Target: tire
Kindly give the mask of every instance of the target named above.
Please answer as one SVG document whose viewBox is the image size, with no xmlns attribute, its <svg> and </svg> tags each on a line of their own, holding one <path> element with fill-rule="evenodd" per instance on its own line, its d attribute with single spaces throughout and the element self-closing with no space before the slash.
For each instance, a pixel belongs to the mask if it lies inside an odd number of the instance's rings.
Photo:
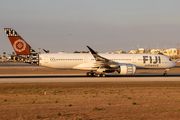
<svg viewBox="0 0 180 120">
<path fill-rule="evenodd" d="M 167 76 L 167 73 L 162 74 L 165 76 Z"/>
<path fill-rule="evenodd" d="M 87 76 L 89 77 L 90 76 L 90 72 L 87 72 L 86 75 Z"/>
</svg>

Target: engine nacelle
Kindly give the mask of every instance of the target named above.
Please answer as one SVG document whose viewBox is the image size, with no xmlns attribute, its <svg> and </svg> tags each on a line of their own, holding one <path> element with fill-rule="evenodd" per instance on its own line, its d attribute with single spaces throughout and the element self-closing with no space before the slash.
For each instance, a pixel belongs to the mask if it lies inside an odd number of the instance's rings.
<svg viewBox="0 0 180 120">
<path fill-rule="evenodd" d="M 131 75 L 135 74 L 136 70 L 136 66 L 132 64 L 123 64 L 125 65 L 120 65 L 118 69 L 118 73 L 124 75 Z"/>
</svg>

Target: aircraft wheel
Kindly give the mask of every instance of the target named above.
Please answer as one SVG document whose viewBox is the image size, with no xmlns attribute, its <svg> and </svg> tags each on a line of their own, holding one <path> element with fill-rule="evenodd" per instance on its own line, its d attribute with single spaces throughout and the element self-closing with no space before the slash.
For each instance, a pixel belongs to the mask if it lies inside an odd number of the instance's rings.
<svg viewBox="0 0 180 120">
<path fill-rule="evenodd" d="M 102 75 L 100 74 L 97 75 L 98 77 L 102 77 Z"/>
<path fill-rule="evenodd" d="M 105 74 L 102 74 L 102 77 L 105 77 Z"/>
<path fill-rule="evenodd" d="M 167 76 L 167 73 L 162 74 L 165 76 Z"/>
<path fill-rule="evenodd" d="M 165 71 L 163 75 L 166 76 L 167 76 L 167 71 L 169 71 L 169 69 L 165 69 Z"/>
<path fill-rule="evenodd" d="M 96 76 L 101 77 L 105 77 L 105 74 L 99 74 Z"/>
<path fill-rule="evenodd" d="M 90 72 L 87 72 L 86 74 L 87 76 L 91 76 Z"/>
<path fill-rule="evenodd" d="M 95 76 L 95 73 L 93 72 L 91 72 L 91 76 Z"/>
</svg>

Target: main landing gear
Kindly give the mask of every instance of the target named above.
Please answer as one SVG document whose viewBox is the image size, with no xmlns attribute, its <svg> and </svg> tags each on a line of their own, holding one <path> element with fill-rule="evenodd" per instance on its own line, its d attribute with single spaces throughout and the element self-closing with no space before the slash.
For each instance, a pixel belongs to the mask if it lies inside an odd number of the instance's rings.
<svg viewBox="0 0 180 120">
<path fill-rule="evenodd" d="M 167 76 L 167 71 L 169 71 L 169 69 L 165 69 L 165 71 L 163 75 L 166 76 Z"/>
<path fill-rule="evenodd" d="M 91 71 L 92 72 L 87 72 L 86 74 L 87 76 L 96 77 L 94 76 L 101 77 L 105 77 L 105 74 L 103 73 L 98 73 Z"/>
<path fill-rule="evenodd" d="M 86 75 L 89 76 L 95 76 L 95 72 L 91 71 L 92 72 L 87 72 Z"/>
</svg>

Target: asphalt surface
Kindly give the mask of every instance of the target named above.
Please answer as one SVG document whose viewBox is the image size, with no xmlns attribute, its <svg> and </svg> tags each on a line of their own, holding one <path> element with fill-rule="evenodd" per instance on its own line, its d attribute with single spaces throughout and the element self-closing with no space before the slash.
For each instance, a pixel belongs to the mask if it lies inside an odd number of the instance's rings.
<svg viewBox="0 0 180 120">
<path fill-rule="evenodd" d="M 88 77 L 83 74 L 8 74 L 4 75 L 0 74 L 0 83 L 23 83 L 42 82 L 116 82 L 135 81 L 176 81 L 180 81 L 180 73 L 168 73 L 168 76 L 163 76 L 163 73 L 137 73 L 139 74 L 129 75 L 125 75 L 111 74 L 107 74 L 106 77 Z M 32 68 L 30 67 L 37 68 L 42 68 L 42 67 L 29 64 L 25 63 L 17 62 L 0 62 L 0 68 Z"/>
<path fill-rule="evenodd" d="M 6 62 L 0 62 L 0 68 L 44 68 L 41 66 L 33 65 L 28 63 L 20 62 L 8 62 L 4 61 Z"/>
<path fill-rule="evenodd" d="M 0 83 L 26 83 L 43 82 L 117 82 L 138 81 L 145 81 L 143 82 L 152 81 L 180 81 L 180 74 L 168 74 L 168 76 L 164 76 L 161 74 L 155 74 L 149 73 L 143 74 L 143 73 L 141 74 L 137 74 L 129 76 L 120 75 L 110 74 L 105 76 L 107 77 L 88 77 L 84 75 L 79 74 L 77 75 L 72 74 L 66 75 L 46 75 L 37 75 L 39 74 L 33 75 L 12 75 L 14 74 L 8 75 L 1 75 L 0 78 Z"/>
</svg>

